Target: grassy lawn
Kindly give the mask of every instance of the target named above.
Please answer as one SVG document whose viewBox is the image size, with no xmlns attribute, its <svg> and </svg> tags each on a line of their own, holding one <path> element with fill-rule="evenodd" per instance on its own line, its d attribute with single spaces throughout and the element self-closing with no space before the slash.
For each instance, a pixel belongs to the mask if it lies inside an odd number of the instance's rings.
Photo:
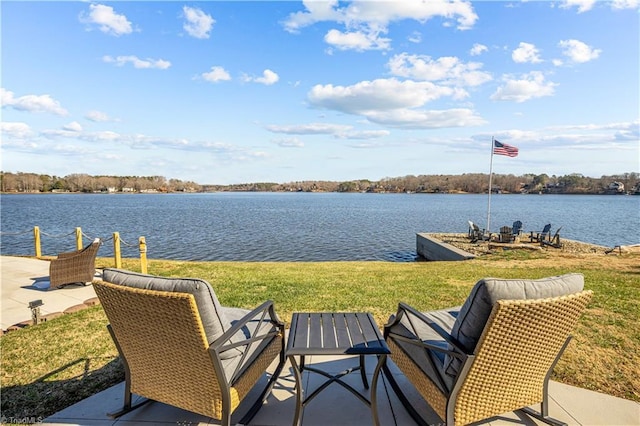
<svg viewBox="0 0 640 426">
<path fill-rule="evenodd" d="M 279 262 L 269 263 L 247 262 L 194 262 L 150 260 L 149 273 L 159 275 L 203 278 L 211 283 L 223 305 L 251 308 L 268 299 L 274 299 L 277 313 L 288 324 L 293 311 L 370 311 L 381 327 L 396 309 L 398 301 L 403 301 L 423 311 L 461 305 L 474 283 L 482 277 L 537 278 L 579 271 L 585 275 L 586 288 L 594 291 L 594 298 L 580 322 L 573 340 L 554 372 L 554 380 L 640 402 L 640 256 L 636 254 L 608 256 L 505 252 L 465 262 L 426 262 L 404 263 L 376 262 Z M 114 346 L 105 328 L 107 321 L 101 307 L 97 306 L 32 327 L 6 334 L 0 338 L 1 357 L 2 414 L 6 417 L 45 417 L 123 380 L 124 374 Z M 138 260 L 124 260 L 123 268 L 139 271 Z M 98 259 L 98 267 L 111 267 L 112 259 Z"/>
</svg>

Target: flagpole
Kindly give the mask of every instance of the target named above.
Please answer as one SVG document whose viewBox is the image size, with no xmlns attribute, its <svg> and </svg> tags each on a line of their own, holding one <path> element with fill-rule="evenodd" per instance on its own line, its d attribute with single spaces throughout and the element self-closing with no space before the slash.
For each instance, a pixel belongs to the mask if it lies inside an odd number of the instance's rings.
<svg viewBox="0 0 640 426">
<path fill-rule="evenodd" d="M 490 165 L 489 184 L 488 199 L 487 216 L 487 221 L 486 232 L 491 236 L 490 229 L 490 225 L 491 203 L 492 181 L 492 169 L 493 163 L 494 147 L 495 143 L 494 138 L 492 135 L 491 148 L 491 156 Z"/>
</svg>

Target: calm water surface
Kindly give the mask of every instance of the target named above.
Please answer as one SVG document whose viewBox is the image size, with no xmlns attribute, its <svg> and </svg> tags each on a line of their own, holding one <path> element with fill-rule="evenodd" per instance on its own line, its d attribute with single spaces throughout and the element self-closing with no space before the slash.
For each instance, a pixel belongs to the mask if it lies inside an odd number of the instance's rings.
<svg viewBox="0 0 640 426">
<path fill-rule="evenodd" d="M 39 225 L 42 234 L 42 251 L 46 256 L 75 249 L 74 229 L 80 226 L 87 239 L 97 237 L 107 240 L 98 256 L 113 256 L 112 233 L 118 231 L 123 242 L 122 251 L 124 257 L 138 257 L 137 241 L 139 236 L 146 236 L 149 257 L 182 260 L 291 261 L 364 260 L 411 261 L 416 259 L 416 232 L 466 233 L 469 219 L 485 228 L 487 220 L 487 195 L 318 193 L 212 193 L 208 194 L 12 194 L 1 196 L 1 253 L 8 255 L 34 255 L 32 228 Z M 552 232 L 562 226 L 561 237 L 609 246 L 640 243 L 640 196 L 514 195 L 498 194 L 491 197 L 491 230 L 495 232 L 502 226 L 521 219 L 524 231 L 539 230 L 547 223 L 552 223 Z"/>
</svg>

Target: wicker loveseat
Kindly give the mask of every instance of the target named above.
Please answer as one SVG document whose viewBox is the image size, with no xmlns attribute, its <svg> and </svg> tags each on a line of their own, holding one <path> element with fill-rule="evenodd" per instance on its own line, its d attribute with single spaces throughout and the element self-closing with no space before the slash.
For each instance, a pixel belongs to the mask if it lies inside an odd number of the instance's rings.
<svg viewBox="0 0 640 426">
<path fill-rule="evenodd" d="M 70 252 L 66 252 L 58 254 L 57 258 L 51 261 L 49 269 L 50 287 L 57 288 L 71 284 L 80 284 L 85 285 L 92 282 L 96 273 L 95 264 L 95 260 L 99 249 L 102 243 L 100 239 L 96 238 L 93 242 L 81 250 Z"/>
<path fill-rule="evenodd" d="M 571 333 L 592 296 L 592 291 L 583 291 L 584 280 L 581 274 L 566 275 L 535 280 L 514 280 L 486 278 L 476 284 L 462 307 L 422 313 L 404 303 L 399 304 L 398 311 L 384 328 L 384 336 L 392 352 L 390 357 L 436 413 L 450 425 L 471 423 L 518 409 L 549 424 L 563 424 L 548 416 L 548 382 L 554 366 L 569 342 Z M 407 410 L 419 424 L 425 424 L 404 395 L 387 366 L 384 373 Z M 541 402 L 540 413 L 528 407 Z"/>
<path fill-rule="evenodd" d="M 164 278 L 115 269 L 104 269 L 102 281 L 95 282 L 94 287 L 110 323 L 108 327 L 125 368 L 125 389 L 123 410 L 109 415 L 116 418 L 142 404 L 132 405 L 132 392 L 153 401 L 157 401 L 220 420 L 223 425 L 231 425 L 231 414 L 264 374 L 273 360 L 279 357 L 279 363 L 256 401 L 240 422 L 248 422 L 258 410 L 272 388 L 284 364 L 284 325 L 275 314 L 273 302 L 267 301 L 253 310 L 221 307 L 212 288 L 205 280 L 182 278 Z"/>
</svg>

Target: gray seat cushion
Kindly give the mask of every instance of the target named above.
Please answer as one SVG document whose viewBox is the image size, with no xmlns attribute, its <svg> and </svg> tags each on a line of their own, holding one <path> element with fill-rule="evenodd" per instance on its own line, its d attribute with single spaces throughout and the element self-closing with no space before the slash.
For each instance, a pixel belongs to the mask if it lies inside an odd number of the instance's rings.
<svg viewBox="0 0 640 426">
<path fill-rule="evenodd" d="M 231 327 L 231 322 L 225 315 L 212 287 L 205 280 L 190 278 L 168 278 L 149 275 L 123 270 L 107 268 L 103 272 L 103 280 L 110 283 L 120 285 L 143 289 L 193 294 L 207 339 L 210 345 Z M 241 350 L 233 349 L 219 354 L 222 359 L 232 358 L 241 354 Z"/>
<path fill-rule="evenodd" d="M 444 375 L 444 371 L 445 353 L 434 350 L 426 350 L 421 347 L 408 343 L 399 339 L 394 341 L 397 345 L 401 347 L 405 352 L 422 371 L 440 388 L 442 392 L 446 392 L 451 387 L 452 379 Z M 413 318 L 408 314 L 403 316 L 400 322 L 391 328 L 392 333 L 412 339 L 416 337 L 425 344 L 435 346 L 447 351 L 448 347 L 446 340 L 431 327 L 420 320 Z M 446 333 L 450 333 L 460 309 L 460 307 L 422 313 L 428 318 L 443 329 Z M 445 386 L 443 386 L 438 377 L 445 379 Z M 392 316 L 389 322 L 393 320 Z"/>
<path fill-rule="evenodd" d="M 240 377 L 243 373 L 245 369 L 252 365 L 256 358 L 260 355 L 267 345 L 271 343 L 272 339 L 264 339 L 257 342 L 253 342 L 250 347 L 245 347 L 241 346 L 236 349 L 228 350 L 221 353 L 221 358 L 228 352 L 240 350 L 240 354 L 247 350 L 247 353 L 242 365 L 240 365 L 241 357 L 227 358 L 222 358 L 222 364 L 225 371 L 226 378 L 230 385 L 233 385 L 232 379 L 237 370 L 239 372 L 235 377 Z M 258 315 L 239 330 L 229 341 L 235 343 L 240 342 L 253 336 L 260 335 L 273 331 L 276 327 L 268 320 L 260 323 Z M 222 306 L 222 310 L 224 314 L 230 321 L 232 325 L 244 318 L 250 311 L 245 309 L 226 307 Z M 260 325 L 260 330 L 257 329 Z"/>
<path fill-rule="evenodd" d="M 486 278 L 477 282 L 461 309 L 451 331 L 451 336 L 460 343 L 467 353 L 472 354 L 474 351 L 495 303 L 499 300 L 543 299 L 566 295 L 582 291 L 584 286 L 584 278 L 582 274 L 572 273 L 563 275 L 533 280 Z M 445 359 L 445 370 L 448 376 L 456 377 L 461 366 L 461 361 L 447 355 Z"/>
</svg>

